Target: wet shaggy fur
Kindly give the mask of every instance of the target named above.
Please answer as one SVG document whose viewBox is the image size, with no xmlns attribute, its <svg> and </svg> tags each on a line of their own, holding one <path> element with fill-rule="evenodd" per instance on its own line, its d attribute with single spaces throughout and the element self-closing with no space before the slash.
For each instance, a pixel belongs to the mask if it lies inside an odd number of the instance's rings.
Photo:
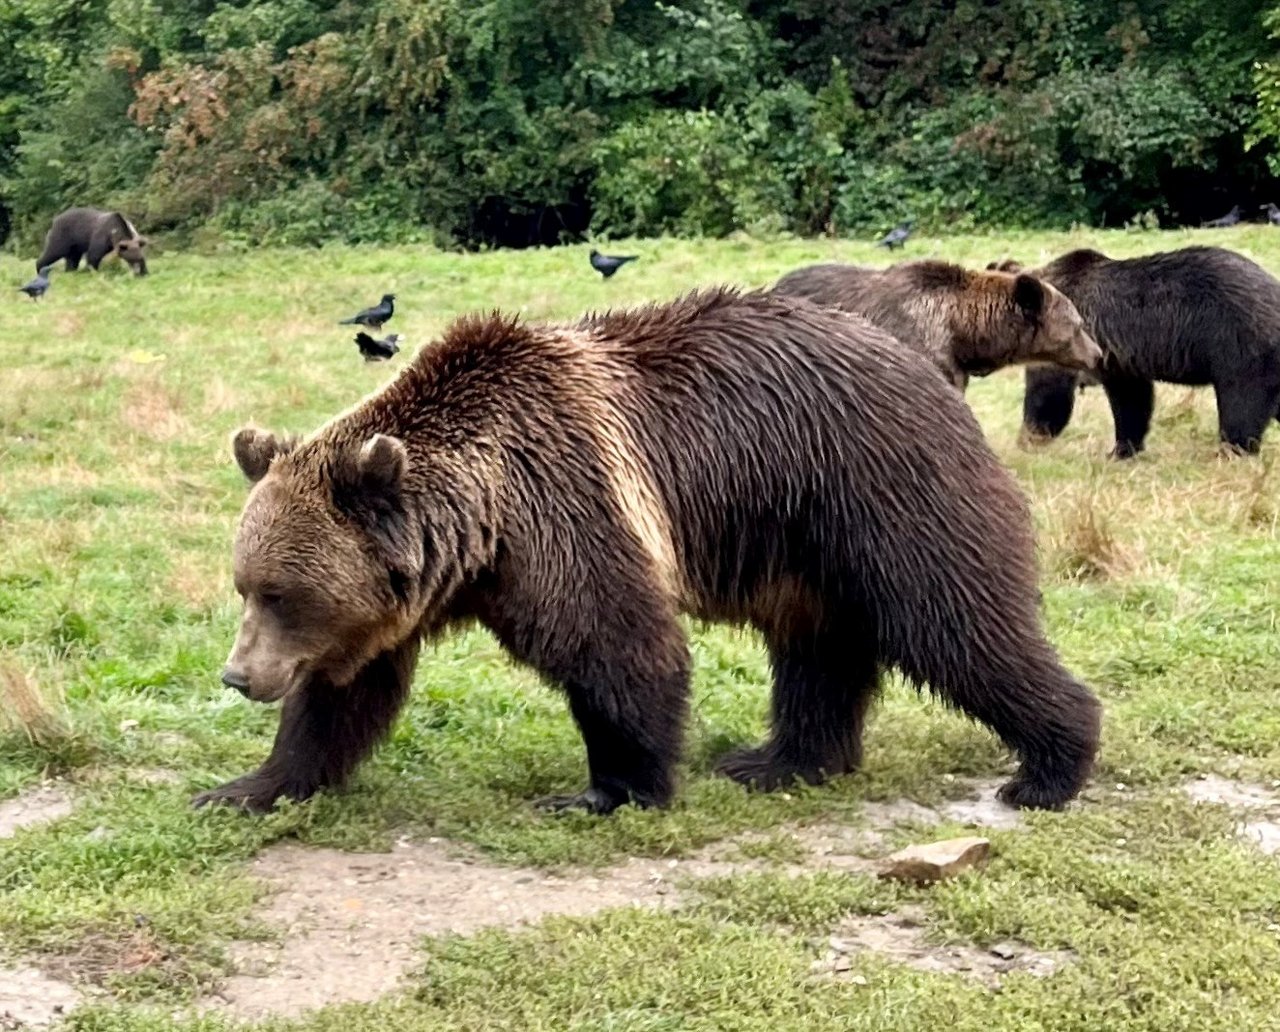
<svg viewBox="0 0 1280 1032">
<path fill-rule="evenodd" d="M 1127 260 L 1113 260 L 1094 250 L 1075 250 L 1034 271 L 1071 297 L 1106 355 L 1096 374 L 1107 395 L 1115 426 L 1114 457 L 1126 459 L 1143 451 L 1153 412 L 1155 382 L 1214 387 L 1221 442 L 1236 452 L 1257 453 L 1268 423 L 1280 416 L 1280 282 L 1244 256 L 1222 248 L 1197 246 Z M 1027 369 L 1023 427 L 1031 436 L 1054 437 L 1061 433 L 1071 418 L 1079 378 L 1060 369 Z"/>
<path fill-rule="evenodd" d="M 781 277 L 773 289 L 776 294 L 801 297 L 862 315 L 904 343 L 922 350 L 952 383 L 964 390 L 970 376 L 982 376 L 1011 364 L 1036 361 L 1059 363 L 1073 369 L 1092 367 L 1102 353 L 1084 331 L 1082 321 L 1069 300 L 1030 275 L 968 270 L 956 264 L 934 260 L 919 260 L 878 269 L 836 263 L 807 266 Z"/>
<path fill-rule="evenodd" d="M 147 275 L 147 267 L 144 252 L 148 242 L 123 214 L 93 208 L 79 207 L 66 210 L 55 217 L 46 237 L 43 251 L 36 263 L 38 270 L 64 259 L 67 271 L 76 271 L 82 258 L 87 260 L 89 267 L 96 270 L 105 257 L 114 254 L 132 267 L 137 275 Z"/>
<path fill-rule="evenodd" d="M 460 319 L 385 388 L 298 443 L 246 428 L 234 440 L 239 465 L 253 484 L 235 539 L 235 580 L 246 607 L 223 679 L 254 699 L 285 699 L 275 746 L 261 769 L 196 798 L 261 809 L 341 783 L 387 731 L 406 696 L 420 640 L 473 620 L 492 630 L 509 653 L 563 689 L 585 743 L 590 779 L 584 792 L 544 802 L 606 813 L 623 804 L 664 805 L 673 797 L 690 693 L 690 655 L 679 614 L 756 626 L 768 645 L 774 676 L 771 736 L 721 759 L 720 772 L 763 789 L 853 771 L 861 759 L 864 721 L 885 667 L 894 667 L 996 732 L 1023 761 L 1001 794 L 1010 805 L 1057 808 L 1075 796 L 1088 776 L 1098 742 L 1100 711 L 1094 696 L 1061 666 L 1039 625 L 1031 522 L 1023 494 L 988 448 L 963 399 L 916 355 L 871 325 L 800 300 L 720 289 L 634 310 L 588 316 L 574 325 L 528 326 L 498 314 Z"/>
</svg>

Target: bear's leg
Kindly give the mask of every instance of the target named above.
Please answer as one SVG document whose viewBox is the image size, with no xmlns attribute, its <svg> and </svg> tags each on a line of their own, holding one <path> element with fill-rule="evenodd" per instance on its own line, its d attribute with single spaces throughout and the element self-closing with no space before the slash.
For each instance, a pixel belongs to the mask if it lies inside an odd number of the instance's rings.
<svg viewBox="0 0 1280 1032">
<path fill-rule="evenodd" d="M 77 271 L 84 253 L 83 249 L 77 248 L 73 248 L 67 251 L 65 258 L 65 267 L 67 271 Z"/>
<path fill-rule="evenodd" d="M 351 772 L 385 736 L 408 695 L 419 646 L 416 635 L 397 648 L 379 655 L 361 670 L 351 684 L 340 688 L 324 682 L 309 683 L 285 699 L 272 753 L 256 771 L 194 797 L 193 806 L 224 802 L 257 812 L 269 811 L 280 796 L 301 802 L 322 789 L 342 786 Z"/>
<path fill-rule="evenodd" d="M 113 248 L 109 239 L 105 241 L 92 240 L 86 252 L 86 259 L 90 269 L 98 270 L 101 262 L 108 254 L 112 253 Z"/>
<path fill-rule="evenodd" d="M 674 794 L 675 765 L 681 750 L 688 705 L 689 657 L 683 633 L 673 614 L 668 619 L 660 617 L 656 608 L 642 616 L 636 610 L 627 615 L 601 605 L 595 608 L 591 638 L 570 648 L 557 647 L 530 662 L 566 690 L 573 716 L 582 734 L 587 754 L 590 783 L 581 793 L 538 799 L 537 806 L 550 810 L 580 809 L 604 815 L 629 802 L 644 807 L 667 805 Z"/>
<path fill-rule="evenodd" d="M 1077 385 L 1077 376 L 1072 372 L 1050 366 L 1029 366 L 1024 375 L 1025 388 L 1023 410 L 1023 430 L 1028 437 L 1055 438 L 1066 428 L 1073 414 Z"/>
<path fill-rule="evenodd" d="M 1064 669 L 1039 630 L 1011 612 L 989 614 L 989 619 L 1001 626 L 993 633 L 980 627 L 939 638 L 917 661 L 899 664 L 910 678 L 926 683 L 965 713 L 991 728 L 1022 759 L 1018 773 L 999 790 L 999 799 L 1015 807 L 1059 809 L 1079 792 L 1090 774 L 1100 735 L 1101 706 L 1091 692 Z"/>
<path fill-rule="evenodd" d="M 839 633 L 828 629 L 815 632 L 811 629 L 785 637 L 780 635 L 769 644 L 774 675 L 771 736 L 763 746 L 731 752 L 717 764 L 717 772 L 767 792 L 799 779 L 815 785 L 829 777 L 854 771 L 861 761 L 864 718 L 879 685 L 879 670 L 873 637 L 864 640 L 854 627 Z"/>
<path fill-rule="evenodd" d="M 1131 458 L 1144 450 L 1146 436 L 1150 425 L 1154 404 L 1154 386 L 1152 381 L 1138 377 L 1124 375 L 1108 374 L 1102 381 L 1113 415 L 1116 443 L 1111 456 L 1117 459 Z"/>
<path fill-rule="evenodd" d="M 543 797 L 536 802 L 540 808 L 555 811 L 577 809 L 604 815 L 629 802 L 643 808 L 666 806 L 674 795 L 674 767 L 679 755 L 688 678 L 686 673 L 662 683 L 626 684 L 620 681 L 607 688 L 567 685 L 571 711 L 582 735 L 588 757 L 589 784 L 581 793 Z M 606 701 L 611 694 L 621 698 L 634 693 L 665 700 L 663 713 L 643 714 L 635 699 L 631 704 L 632 712 Z"/>
<path fill-rule="evenodd" d="M 68 256 L 64 251 L 56 247 L 52 246 L 50 241 L 46 240 L 45 246 L 36 261 L 36 269 L 37 273 L 61 259 Z"/>
<path fill-rule="evenodd" d="M 1259 451 L 1264 431 L 1272 418 L 1280 418 L 1276 411 L 1280 405 L 1280 381 L 1268 382 L 1264 375 L 1254 378 L 1226 383 L 1215 383 L 1214 388 L 1216 397 L 1221 441 L 1236 451 L 1254 455 Z"/>
</svg>

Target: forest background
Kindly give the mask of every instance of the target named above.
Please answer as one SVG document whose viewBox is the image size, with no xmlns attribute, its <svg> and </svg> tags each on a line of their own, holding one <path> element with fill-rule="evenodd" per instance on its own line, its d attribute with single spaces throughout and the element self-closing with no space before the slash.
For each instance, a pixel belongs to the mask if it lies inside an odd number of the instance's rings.
<svg viewBox="0 0 1280 1032">
<path fill-rule="evenodd" d="M 0 236 L 10 250 L 34 246 L 52 214 L 74 203 L 119 207 L 149 232 L 201 234 L 230 245 L 423 242 L 449 247 L 526 246 L 614 236 L 724 236 L 732 232 L 867 235 L 907 217 L 932 230 L 1195 225 L 1240 203 L 1248 219 L 1280 195 L 1280 6 L 1233 0 L 999 0 L 696 0 L 676 4 L 639 0 L 0 0 L 0 128 Z"/>
</svg>

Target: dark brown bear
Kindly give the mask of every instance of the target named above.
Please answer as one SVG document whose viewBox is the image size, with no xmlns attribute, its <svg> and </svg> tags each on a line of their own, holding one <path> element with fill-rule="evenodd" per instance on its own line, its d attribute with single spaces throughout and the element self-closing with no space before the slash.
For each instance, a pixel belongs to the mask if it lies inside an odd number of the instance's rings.
<svg viewBox="0 0 1280 1032">
<path fill-rule="evenodd" d="M 129 264 L 139 276 L 148 272 L 144 252 L 149 240 L 139 234 L 131 222 L 120 213 L 85 207 L 70 208 L 56 216 L 46 237 L 43 251 L 36 264 L 38 270 L 64 259 L 67 271 L 75 271 L 83 257 L 91 268 L 97 270 L 103 258 L 113 254 Z"/>
<path fill-rule="evenodd" d="M 1084 330 L 1079 312 L 1062 294 L 1030 275 L 968 270 L 956 264 L 934 260 L 918 260 L 879 269 L 832 263 L 805 267 L 783 276 L 773 288 L 775 293 L 803 297 L 864 316 L 906 344 L 922 349 L 949 380 L 964 391 L 971 375 L 983 376 L 1008 365 L 1029 362 L 1049 362 L 1073 369 L 1090 369 L 1102 357 L 1100 349 Z"/>
<path fill-rule="evenodd" d="M 1280 416 L 1280 281 L 1240 254 L 1218 247 L 1197 246 L 1132 259 L 1113 260 L 1094 250 L 1074 250 L 1035 271 L 1073 300 L 1104 352 L 1104 361 L 1094 374 L 1107 394 L 1115 426 L 1114 458 L 1130 458 L 1144 449 L 1154 406 L 1154 381 L 1215 388 L 1220 440 L 1234 452 L 1257 453 L 1267 424 Z M 1070 421 L 1079 377 L 1053 368 L 1027 369 L 1023 429 L 1031 436 L 1056 437 Z"/>
<path fill-rule="evenodd" d="M 765 635 L 774 669 L 772 734 L 766 744 L 726 756 L 719 770 L 763 789 L 852 771 L 859 764 L 864 719 L 885 666 L 893 666 L 996 731 L 1023 761 L 1001 796 L 1011 805 L 1056 808 L 1075 796 L 1087 777 L 1098 741 L 1100 709 L 1092 694 L 1061 666 L 1039 627 L 1031 523 L 1022 493 L 988 448 L 963 399 L 913 353 L 872 325 L 804 301 L 719 288 L 636 310 L 590 316 L 573 325 L 528 326 L 498 314 L 461 319 L 382 390 L 297 444 L 246 428 L 233 441 L 236 459 L 253 486 L 234 543 L 234 576 L 245 610 L 222 680 L 256 701 L 284 700 L 274 750 L 259 770 L 196 798 L 262 809 L 341 784 L 388 730 L 408 691 L 421 640 L 472 620 L 490 629 L 512 655 L 563 688 L 585 742 L 591 782 L 583 792 L 545 803 L 604 813 L 624 804 L 663 805 L 672 799 L 689 698 L 690 656 L 678 614 L 754 625 Z"/>
</svg>

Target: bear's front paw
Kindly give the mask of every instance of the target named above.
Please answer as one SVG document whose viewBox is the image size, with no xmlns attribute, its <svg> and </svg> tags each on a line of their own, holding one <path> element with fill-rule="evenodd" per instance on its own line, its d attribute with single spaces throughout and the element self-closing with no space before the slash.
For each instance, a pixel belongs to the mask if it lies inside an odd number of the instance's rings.
<svg viewBox="0 0 1280 1032">
<path fill-rule="evenodd" d="M 229 805 L 249 812 L 266 813 L 273 809 L 276 800 L 287 792 L 275 779 L 269 780 L 258 774 L 249 774 L 197 795 L 192 799 L 192 807 L 199 808 L 209 805 Z"/>
</svg>

